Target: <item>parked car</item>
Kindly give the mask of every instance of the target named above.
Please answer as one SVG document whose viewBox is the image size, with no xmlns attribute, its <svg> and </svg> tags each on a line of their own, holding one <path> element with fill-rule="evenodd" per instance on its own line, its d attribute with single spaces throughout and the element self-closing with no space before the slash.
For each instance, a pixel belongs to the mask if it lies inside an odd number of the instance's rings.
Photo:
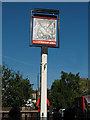
<svg viewBox="0 0 90 120">
<path fill-rule="evenodd" d="M 30 107 L 34 107 L 34 105 L 36 102 L 36 100 L 28 99 L 25 105 L 25 106 Z"/>
</svg>

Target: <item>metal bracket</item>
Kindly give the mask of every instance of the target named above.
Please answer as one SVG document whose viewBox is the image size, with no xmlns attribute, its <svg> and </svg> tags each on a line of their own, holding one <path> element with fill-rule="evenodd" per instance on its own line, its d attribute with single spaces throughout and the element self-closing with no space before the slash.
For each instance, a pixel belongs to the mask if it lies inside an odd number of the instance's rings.
<svg viewBox="0 0 90 120">
<path fill-rule="evenodd" d="M 47 63 L 45 63 L 44 66 L 44 70 L 45 70 Z"/>
</svg>

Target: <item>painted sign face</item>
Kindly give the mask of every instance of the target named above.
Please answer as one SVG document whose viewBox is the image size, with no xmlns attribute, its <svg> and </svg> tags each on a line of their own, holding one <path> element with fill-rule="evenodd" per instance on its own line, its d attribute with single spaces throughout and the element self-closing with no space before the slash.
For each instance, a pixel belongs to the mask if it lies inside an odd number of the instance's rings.
<svg viewBox="0 0 90 120">
<path fill-rule="evenodd" d="M 56 30 L 57 26 L 57 18 L 53 18 L 43 17 L 34 16 L 36 17 L 33 17 L 33 41 L 32 39 L 33 44 L 49 45 L 56 45 L 57 44 L 56 41 L 56 34 L 57 30 L 56 32 L 57 28 Z"/>
<path fill-rule="evenodd" d="M 55 10 L 45 9 L 36 8 L 33 10 L 31 10 L 31 14 L 30 29 L 30 46 L 33 47 L 44 47 L 42 46 L 53 48 L 59 48 L 59 40 L 60 32 L 59 34 L 60 30 L 60 19 L 59 10 Z"/>
</svg>

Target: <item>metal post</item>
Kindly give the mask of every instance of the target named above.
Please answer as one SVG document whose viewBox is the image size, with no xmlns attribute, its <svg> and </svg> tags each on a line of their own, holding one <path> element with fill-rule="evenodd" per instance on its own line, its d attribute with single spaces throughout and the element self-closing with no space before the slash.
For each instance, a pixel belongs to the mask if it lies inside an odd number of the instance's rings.
<svg viewBox="0 0 90 120">
<path fill-rule="evenodd" d="M 27 120 L 27 115 L 25 113 L 25 120 Z"/>
<path fill-rule="evenodd" d="M 40 116 L 41 120 L 42 120 L 43 117 L 44 119 L 45 120 L 47 119 L 47 60 L 48 48 L 46 47 L 42 47 L 41 50 L 41 87 L 40 85 L 41 89 L 41 93 L 40 96 L 41 94 L 40 99 Z"/>
<path fill-rule="evenodd" d="M 37 75 L 37 90 L 36 90 L 37 92 L 36 96 L 36 100 L 38 100 L 39 96 L 39 72 Z"/>
</svg>

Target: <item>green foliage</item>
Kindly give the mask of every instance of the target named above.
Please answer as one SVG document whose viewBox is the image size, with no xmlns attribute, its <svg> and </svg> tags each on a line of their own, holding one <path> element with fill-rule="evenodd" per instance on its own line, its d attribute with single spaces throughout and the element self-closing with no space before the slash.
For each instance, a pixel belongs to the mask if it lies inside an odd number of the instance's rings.
<svg viewBox="0 0 90 120">
<path fill-rule="evenodd" d="M 2 70 L 2 104 L 4 107 L 17 106 L 23 106 L 25 105 L 25 101 L 28 99 L 32 97 L 32 90 L 30 82 L 28 79 L 29 78 L 23 78 L 22 74 L 21 76 L 19 72 L 19 70 L 17 73 L 11 69 L 10 70 L 7 66 L 3 65 Z"/>
<path fill-rule="evenodd" d="M 80 89 L 81 85 L 80 87 L 79 81 L 80 83 L 80 77 L 78 72 L 76 75 L 75 75 L 70 72 L 69 74 L 63 71 L 61 73 L 61 78 L 60 80 L 58 79 L 54 81 L 51 87 L 51 93 L 49 97 L 50 102 L 53 106 L 53 107 L 57 109 L 69 107 L 73 107 L 73 103 L 75 98 L 83 95 L 83 94 Z"/>
</svg>

